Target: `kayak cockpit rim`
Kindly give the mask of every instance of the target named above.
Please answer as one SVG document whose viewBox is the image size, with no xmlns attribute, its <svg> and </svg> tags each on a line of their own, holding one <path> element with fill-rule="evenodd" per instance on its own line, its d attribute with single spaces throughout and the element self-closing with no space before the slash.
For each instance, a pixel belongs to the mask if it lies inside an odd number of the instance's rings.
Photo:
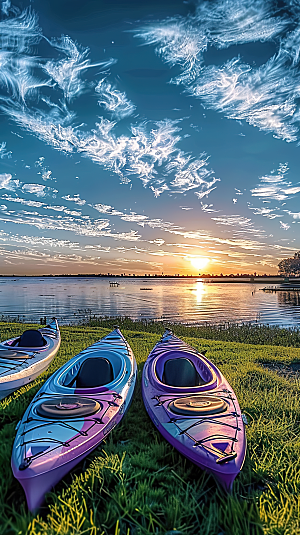
<svg viewBox="0 0 300 535">
<path fill-rule="evenodd" d="M 172 391 L 175 389 L 182 392 L 187 391 L 193 391 L 210 390 L 216 388 L 218 381 L 217 375 L 211 366 L 204 360 L 200 354 L 179 349 L 176 348 L 162 352 L 152 361 L 153 379 L 159 384 L 163 385 L 165 389 Z M 164 381 L 164 372 L 166 363 L 171 360 L 181 359 L 180 358 L 191 362 L 194 367 L 199 378 L 198 384 L 191 386 L 187 385 L 183 386 L 176 386 L 169 384 Z"/>
<path fill-rule="evenodd" d="M 0 343 L 0 349 L 4 348 L 5 350 L 9 350 L 21 352 L 42 352 L 48 350 L 55 339 L 60 339 L 60 332 L 57 321 L 54 317 L 51 322 L 47 325 L 40 329 L 31 329 L 25 330 L 22 334 L 18 336 Z"/>
<path fill-rule="evenodd" d="M 104 386 L 110 389 L 124 376 L 125 372 L 126 362 L 125 364 L 124 354 L 115 351 L 100 349 L 94 349 L 90 348 L 89 352 L 85 350 L 82 354 L 79 354 L 76 360 L 72 359 L 69 364 L 62 370 L 61 374 L 57 377 L 56 382 L 59 386 L 68 389 L 72 388 L 78 391 L 82 389 L 76 385 L 77 376 L 82 364 L 90 359 L 103 359 L 109 361 L 112 369 L 112 380 L 93 387 L 87 387 L 91 392 L 97 392 L 98 389 Z M 84 391 L 88 389 L 83 387 Z"/>
<path fill-rule="evenodd" d="M 7 349 L 8 350 L 26 352 L 30 351 L 31 352 L 41 352 L 49 349 L 50 345 L 50 343 L 43 337 L 45 344 L 42 346 L 22 346 L 18 345 L 18 341 L 20 340 L 20 336 L 15 338 L 11 339 L 1 344 L 3 348 Z"/>
</svg>

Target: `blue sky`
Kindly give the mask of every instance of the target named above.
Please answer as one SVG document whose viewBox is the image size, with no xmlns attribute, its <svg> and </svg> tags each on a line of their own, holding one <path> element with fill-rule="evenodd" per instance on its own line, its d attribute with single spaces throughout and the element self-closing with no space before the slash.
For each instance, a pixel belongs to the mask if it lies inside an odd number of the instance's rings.
<svg viewBox="0 0 300 535">
<path fill-rule="evenodd" d="M 298 1 L 280 2 L 236 0 L 128 2 L 87 0 L 83 2 L 51 1 L 13 2 L 6 0 L 0 3 L 0 274 L 118 273 L 253 273 L 277 273 L 277 263 L 300 249 L 299 105 L 300 5 Z"/>
</svg>

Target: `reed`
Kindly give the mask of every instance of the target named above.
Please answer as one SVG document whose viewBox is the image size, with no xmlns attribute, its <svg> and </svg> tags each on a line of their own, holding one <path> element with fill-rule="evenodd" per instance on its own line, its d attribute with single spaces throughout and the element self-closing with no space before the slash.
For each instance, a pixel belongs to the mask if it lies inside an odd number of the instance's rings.
<svg viewBox="0 0 300 535">
<path fill-rule="evenodd" d="M 93 326 L 62 327 L 62 344 L 58 355 L 46 372 L 31 384 L 0 402 L 0 453 L 1 473 L 0 534 L 53 535 L 236 535 L 297 535 L 300 531 L 300 414 L 299 381 L 297 373 L 286 378 L 266 365 L 283 364 L 287 367 L 300 361 L 300 348 L 290 346 L 249 344 L 232 341 L 214 340 L 194 335 L 194 330 L 186 329 L 183 339 L 201 351 L 207 349 L 207 355 L 222 371 L 236 392 L 242 409 L 250 421 L 247 430 L 248 450 L 243 470 L 235 481 L 232 493 L 228 495 L 218 486 L 213 478 L 185 459 L 164 440 L 150 421 L 143 406 L 140 389 L 140 380 L 143 364 L 153 346 L 159 338 L 159 333 L 136 329 L 122 329 L 136 356 L 139 372 L 139 379 L 131 407 L 119 426 L 107 437 L 106 441 L 73 470 L 47 497 L 45 505 L 36 516 L 28 513 L 22 488 L 12 475 L 10 467 L 10 458 L 16 425 L 34 395 L 48 376 L 68 359 L 110 331 L 111 326 Z M 29 326 L 3 322 L 0 326 L 0 336 L 2 340 L 15 335 Z"/>
</svg>

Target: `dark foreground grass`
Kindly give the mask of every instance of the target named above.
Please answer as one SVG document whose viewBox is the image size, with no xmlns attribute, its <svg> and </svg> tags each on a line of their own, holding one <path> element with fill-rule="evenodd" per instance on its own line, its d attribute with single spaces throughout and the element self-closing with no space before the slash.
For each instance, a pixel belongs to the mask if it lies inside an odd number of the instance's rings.
<svg viewBox="0 0 300 535">
<path fill-rule="evenodd" d="M 30 385 L 21 389 L 0 403 L 0 534 L 52 535 L 144 535 L 148 534 L 169 535 L 295 535 L 300 533 L 300 417 L 299 380 L 294 377 L 290 380 L 263 364 L 285 365 L 300 362 L 300 349 L 290 347 L 254 345 L 187 337 L 183 338 L 198 349 L 207 350 L 207 356 L 218 365 L 236 392 L 242 409 L 250 421 L 247 428 L 248 450 L 244 467 L 234 484 L 233 493 L 227 494 L 218 487 L 214 479 L 185 459 L 164 440 L 152 425 L 143 407 L 140 389 L 140 378 L 144 361 L 159 337 L 157 333 L 122 330 L 135 354 L 139 369 L 139 379 L 133 402 L 127 415 L 101 446 L 65 478 L 47 497 L 46 504 L 35 517 L 27 512 L 23 489 L 11 474 L 10 459 L 16 425 L 27 405 L 47 377 L 68 359 L 107 333 L 111 329 L 96 327 L 63 327 L 61 351 L 46 373 Z M 13 324 L 0 324 L 0 336 L 2 340 L 15 335 L 28 326 Z"/>
</svg>

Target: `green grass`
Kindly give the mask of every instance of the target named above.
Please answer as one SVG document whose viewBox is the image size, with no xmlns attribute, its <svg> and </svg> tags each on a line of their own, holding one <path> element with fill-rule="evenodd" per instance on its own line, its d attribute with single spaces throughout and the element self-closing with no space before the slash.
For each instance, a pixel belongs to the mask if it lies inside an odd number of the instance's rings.
<svg viewBox="0 0 300 535">
<path fill-rule="evenodd" d="M 62 345 L 58 355 L 47 371 L 34 382 L 0 402 L 0 459 L 1 467 L 0 490 L 0 534 L 53 535 L 235 535 L 295 535 L 300 533 L 300 411 L 299 382 L 297 378 L 290 380 L 263 366 L 264 363 L 300 363 L 300 348 L 223 341 L 189 336 L 195 332 L 186 328 L 184 337 L 178 325 L 173 331 L 199 350 L 207 349 L 207 355 L 222 371 L 237 394 L 242 410 L 247 415 L 249 422 L 247 429 L 248 449 L 244 468 L 236 480 L 231 494 L 226 494 L 210 476 L 185 459 L 165 441 L 151 423 L 143 406 L 140 389 L 140 381 L 143 364 L 153 346 L 159 338 L 160 333 L 122 329 L 135 354 L 139 370 L 139 378 L 132 405 L 119 426 L 107 437 L 106 441 L 73 470 L 47 497 L 45 505 L 35 517 L 28 512 L 22 488 L 13 477 L 10 467 L 10 459 L 16 424 L 34 395 L 48 376 L 68 359 L 109 332 L 110 327 L 61 327 Z M 0 340 L 14 336 L 28 326 L 2 322 L 0 326 Z"/>
<path fill-rule="evenodd" d="M 136 320 L 126 317 L 104 317 L 100 318 L 92 317 L 86 322 L 86 326 L 95 326 L 111 328 L 117 323 L 122 329 L 162 334 L 167 326 L 170 328 L 180 337 L 189 337 L 246 343 L 266 345 L 280 345 L 290 347 L 300 347 L 300 328 L 284 328 L 277 326 L 273 326 L 256 323 L 245 323 L 239 324 L 227 322 L 220 324 L 207 324 L 199 326 L 186 326 L 182 324 L 176 324 L 145 319 Z"/>
</svg>

